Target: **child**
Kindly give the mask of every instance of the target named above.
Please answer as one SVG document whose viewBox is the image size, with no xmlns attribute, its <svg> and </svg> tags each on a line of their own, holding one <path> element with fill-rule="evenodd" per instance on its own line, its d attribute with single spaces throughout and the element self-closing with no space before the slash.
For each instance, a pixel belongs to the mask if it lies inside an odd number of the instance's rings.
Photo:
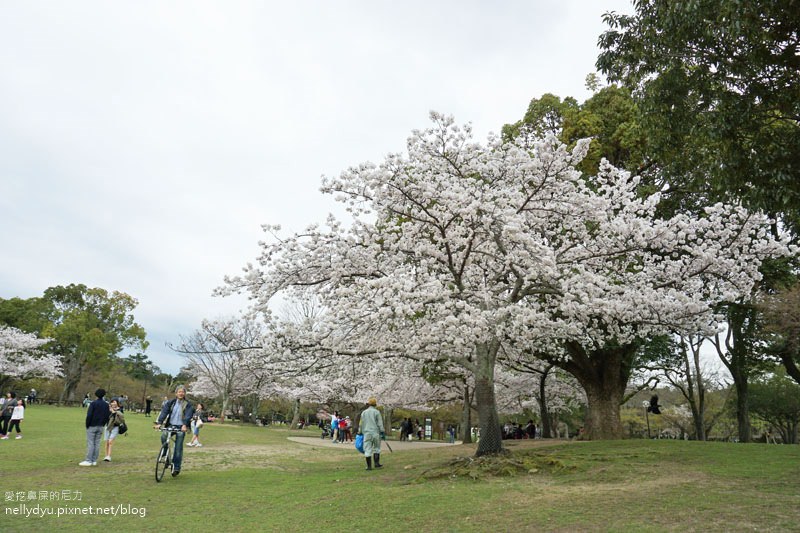
<svg viewBox="0 0 800 533">
<path fill-rule="evenodd" d="M 21 439 L 22 437 L 20 427 L 20 423 L 24 418 L 24 403 L 22 399 L 18 399 L 17 406 L 14 407 L 12 415 L 10 424 L 8 430 L 9 435 L 12 428 L 16 427 L 17 434 L 16 439 Z"/>
</svg>

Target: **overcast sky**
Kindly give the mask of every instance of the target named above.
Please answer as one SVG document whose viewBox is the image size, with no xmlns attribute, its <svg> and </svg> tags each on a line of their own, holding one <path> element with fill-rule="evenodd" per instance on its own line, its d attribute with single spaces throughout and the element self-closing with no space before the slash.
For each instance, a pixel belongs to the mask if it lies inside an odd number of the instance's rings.
<svg viewBox="0 0 800 533">
<path fill-rule="evenodd" d="M 586 100 L 585 76 L 593 72 L 604 11 L 633 12 L 629 0 L 326 2 L 205 1 L 67 2 L 59 0 L 0 3 L 0 297 L 35 297 L 51 286 L 79 283 L 128 293 L 140 301 L 134 317 L 148 332 L 149 356 L 164 372 L 177 373 L 183 360 L 164 345 L 196 330 L 202 319 L 232 315 L 245 305 L 244 299 L 210 296 L 226 274 L 235 274 L 257 255 L 262 223 L 281 223 L 286 230 L 299 230 L 338 209 L 331 198 L 319 192 L 320 178 L 368 160 L 378 162 L 388 153 L 402 151 L 411 129 L 427 127 L 429 110 L 455 115 L 457 122 L 471 122 L 479 140 L 522 117 L 530 100 L 547 92 Z"/>
</svg>

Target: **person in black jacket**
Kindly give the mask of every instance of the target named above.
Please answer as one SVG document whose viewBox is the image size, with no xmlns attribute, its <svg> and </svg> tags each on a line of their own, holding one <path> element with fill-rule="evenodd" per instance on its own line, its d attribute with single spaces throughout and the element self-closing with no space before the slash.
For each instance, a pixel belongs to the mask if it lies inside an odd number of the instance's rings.
<svg viewBox="0 0 800 533">
<path fill-rule="evenodd" d="M 87 449 L 87 453 L 84 461 L 80 462 L 78 466 L 96 466 L 100 450 L 100 445 L 101 439 L 104 429 L 108 422 L 110 414 L 110 408 L 103 398 L 107 392 L 100 387 L 95 393 L 97 399 L 90 403 L 87 410 L 86 421 Z"/>
<path fill-rule="evenodd" d="M 6 395 L 5 401 L 0 409 L 0 414 L 3 418 L 0 418 L 0 439 L 4 440 L 8 439 L 7 433 L 9 428 L 14 407 L 17 405 L 16 394 L 9 391 Z"/>
<path fill-rule="evenodd" d="M 185 398 L 186 394 L 186 390 L 183 385 L 179 385 L 176 389 L 176 397 L 168 401 L 164 404 L 156 422 L 156 427 L 160 428 L 162 424 L 170 426 L 180 426 L 180 431 L 176 433 L 176 437 L 175 448 L 173 454 L 173 459 L 172 476 L 177 476 L 181 469 L 183 445 L 186 431 L 190 425 L 195 410 L 193 405 Z M 166 432 L 162 432 L 162 444 L 166 444 L 166 440 L 170 435 Z"/>
</svg>

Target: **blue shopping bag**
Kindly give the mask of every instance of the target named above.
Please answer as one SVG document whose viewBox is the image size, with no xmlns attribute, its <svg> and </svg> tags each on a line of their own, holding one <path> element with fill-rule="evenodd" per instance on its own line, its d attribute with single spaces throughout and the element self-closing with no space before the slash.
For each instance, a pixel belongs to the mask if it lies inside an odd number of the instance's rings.
<svg viewBox="0 0 800 533">
<path fill-rule="evenodd" d="M 358 434 L 355 439 L 354 445 L 355 445 L 356 450 L 363 454 L 364 452 L 364 448 L 363 443 L 364 439 L 363 434 Z"/>
</svg>

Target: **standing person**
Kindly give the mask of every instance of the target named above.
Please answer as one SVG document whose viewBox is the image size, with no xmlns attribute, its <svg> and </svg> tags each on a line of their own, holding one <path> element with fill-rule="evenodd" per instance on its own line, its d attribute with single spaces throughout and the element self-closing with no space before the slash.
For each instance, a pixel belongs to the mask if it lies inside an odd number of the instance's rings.
<svg viewBox="0 0 800 533">
<path fill-rule="evenodd" d="M 525 428 L 525 432 L 527 436 L 527 438 L 531 439 L 535 439 L 536 435 L 536 426 L 532 419 L 529 419 Z"/>
<path fill-rule="evenodd" d="M 345 416 L 345 437 L 346 441 L 352 442 L 353 441 L 352 432 L 352 422 L 349 416 Z"/>
<path fill-rule="evenodd" d="M 101 438 L 105 427 L 108 422 L 110 414 L 110 408 L 103 398 L 107 392 L 100 387 L 95 393 L 97 399 L 89 404 L 85 421 L 87 441 L 87 452 L 84 461 L 80 462 L 78 466 L 96 466 L 97 459 L 99 455 Z"/>
<path fill-rule="evenodd" d="M 334 411 L 334 413 L 331 420 L 331 424 L 332 438 L 333 443 L 337 443 L 338 431 L 338 427 L 339 415 L 338 411 Z"/>
<path fill-rule="evenodd" d="M 377 401 L 374 397 L 370 397 L 367 403 L 367 407 L 361 414 L 359 424 L 359 434 L 362 434 L 364 438 L 364 452 L 367 466 L 365 470 L 372 470 L 373 459 L 376 468 L 380 468 L 383 466 L 380 462 L 380 445 L 381 439 L 385 437 L 383 420 L 380 411 L 376 410 Z"/>
<path fill-rule="evenodd" d="M 87 408 L 88 406 L 91 402 L 91 400 L 89 396 L 89 393 L 86 393 L 83 400 L 82 404 L 84 408 Z"/>
<path fill-rule="evenodd" d="M 109 407 L 110 410 L 109 419 L 105 428 L 104 436 L 105 438 L 105 456 L 103 460 L 107 462 L 111 462 L 111 454 L 113 445 L 116 438 L 119 434 L 119 426 L 125 422 L 123 413 L 119 401 L 115 399 L 110 402 Z"/>
<path fill-rule="evenodd" d="M 202 419 L 203 416 L 204 406 L 203 404 L 198 402 L 197 407 L 191 421 L 191 428 L 193 436 L 188 446 L 193 446 L 202 447 L 203 445 L 199 441 L 199 432 L 204 423 Z"/>
<path fill-rule="evenodd" d="M 406 430 L 405 439 L 407 441 L 413 441 L 413 423 L 409 416 L 408 418 L 406 418 L 405 426 Z"/>
<path fill-rule="evenodd" d="M 2 420 L 0 423 L 0 439 L 8 439 L 8 435 L 7 435 L 14 408 L 17 406 L 16 394 L 13 392 L 7 392 L 2 411 Z"/>
<path fill-rule="evenodd" d="M 148 395 L 145 402 L 145 414 L 146 418 L 151 416 L 152 404 L 152 400 L 151 396 Z"/>
<path fill-rule="evenodd" d="M 194 412 L 194 406 L 185 398 L 187 389 L 182 385 L 178 385 L 175 392 L 176 397 L 166 402 L 159 415 L 156 422 L 156 428 L 160 429 L 162 424 L 180 427 L 180 430 L 176 434 L 175 446 L 173 454 L 173 460 L 172 477 L 177 476 L 181 470 L 183 445 L 186 431 L 190 425 Z M 161 439 L 163 445 L 165 445 L 169 436 L 169 432 L 162 432 Z"/>
<path fill-rule="evenodd" d="M 8 430 L 9 435 L 12 428 L 16 427 L 17 434 L 16 439 L 21 439 L 22 437 L 20 426 L 20 422 L 24 419 L 24 403 L 22 399 L 19 399 L 16 406 L 14 407 Z M 8 437 L 6 434 L 6 440 Z"/>
</svg>

